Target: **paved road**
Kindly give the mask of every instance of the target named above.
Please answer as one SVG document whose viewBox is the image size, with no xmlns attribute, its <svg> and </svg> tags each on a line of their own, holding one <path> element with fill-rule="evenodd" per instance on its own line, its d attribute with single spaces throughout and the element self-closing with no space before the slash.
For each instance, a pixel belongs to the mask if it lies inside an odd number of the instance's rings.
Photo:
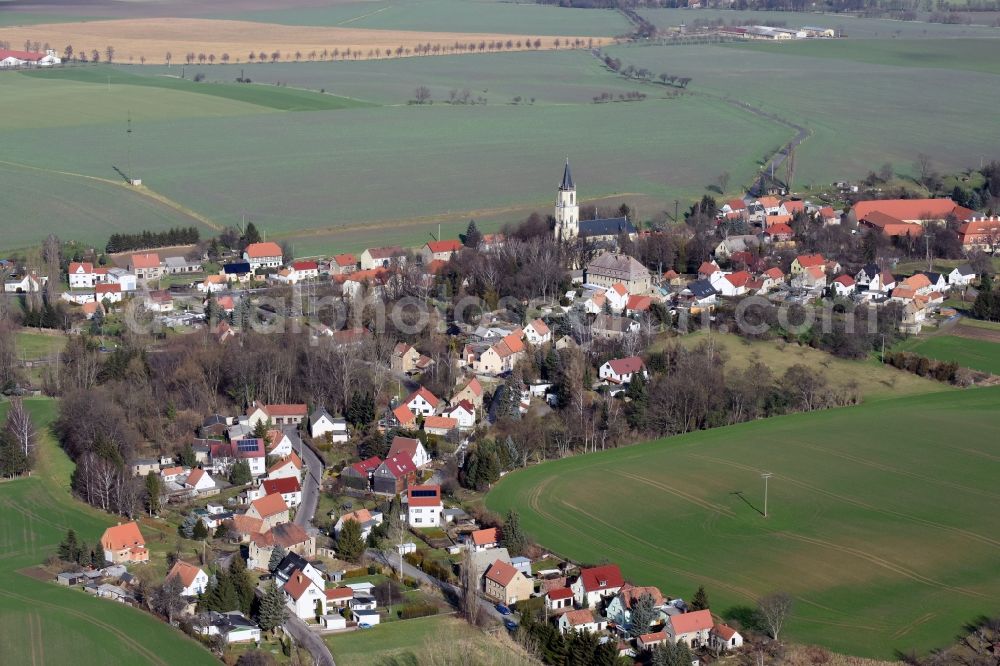
<svg viewBox="0 0 1000 666">
<path fill-rule="evenodd" d="M 458 586 L 433 577 L 403 560 L 402 565 L 403 575 L 417 580 L 440 589 L 449 600 L 457 600 L 461 598 L 461 590 Z M 399 571 L 400 559 L 396 553 L 388 554 L 369 548 L 366 552 L 369 558 L 387 565 L 395 571 Z M 499 613 L 491 602 L 484 598 L 480 597 L 481 611 L 496 621 L 501 622 L 506 619 L 517 619 L 510 616 L 504 616 Z"/>
<path fill-rule="evenodd" d="M 307 468 L 306 476 L 303 480 L 302 493 L 302 502 L 296 512 L 294 523 L 306 530 L 313 520 L 317 505 L 323 471 L 323 463 L 315 453 L 307 446 L 303 444 L 301 452 L 301 457 Z"/>
<path fill-rule="evenodd" d="M 298 644 L 308 650 L 317 666 L 336 666 L 334 659 L 322 637 L 313 632 L 305 622 L 297 617 L 291 615 L 283 626 Z"/>
</svg>

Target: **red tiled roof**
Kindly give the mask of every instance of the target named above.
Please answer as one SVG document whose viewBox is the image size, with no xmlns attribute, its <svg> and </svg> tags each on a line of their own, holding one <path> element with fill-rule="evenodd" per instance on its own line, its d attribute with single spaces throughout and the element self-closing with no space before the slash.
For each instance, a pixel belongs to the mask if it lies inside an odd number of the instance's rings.
<svg viewBox="0 0 1000 666">
<path fill-rule="evenodd" d="M 638 637 L 639 642 L 645 645 L 664 641 L 668 638 L 665 630 L 661 630 L 661 631 L 643 634 Z"/>
<path fill-rule="evenodd" d="M 95 286 L 95 294 L 114 293 L 121 293 L 122 289 L 120 284 L 116 283 L 100 283 Z"/>
<path fill-rule="evenodd" d="M 800 200 L 788 200 L 782 203 L 788 213 L 791 214 L 804 211 L 804 202 Z"/>
<path fill-rule="evenodd" d="M 387 455 L 391 457 L 404 454 L 412 459 L 415 458 L 418 448 L 421 444 L 418 439 L 398 436 L 395 436 L 391 443 L 390 449 Z"/>
<path fill-rule="evenodd" d="M 646 311 L 650 309 L 653 300 L 648 296 L 630 295 L 627 302 L 626 309 L 630 311 Z"/>
<path fill-rule="evenodd" d="M 25 61 L 37 61 L 44 57 L 47 54 L 40 52 L 35 52 L 23 51 L 0 49 L 0 60 L 3 60 L 7 58 L 13 58 Z"/>
<path fill-rule="evenodd" d="M 207 474 L 202 468 L 197 468 L 192 470 L 185 481 L 186 485 L 194 486 Z"/>
<path fill-rule="evenodd" d="M 281 258 L 283 253 L 279 245 L 273 242 L 261 242 L 251 244 L 246 247 L 245 252 L 250 258 L 265 258 L 274 257 Z"/>
<path fill-rule="evenodd" d="M 543 336 L 549 333 L 551 331 L 547 325 L 541 318 L 537 318 L 529 324 L 535 331 L 539 336 Z"/>
<path fill-rule="evenodd" d="M 408 506 L 429 507 L 441 506 L 440 486 L 436 485 L 420 485 L 418 486 L 411 486 L 407 491 Z M 414 493 L 423 493 L 425 492 L 434 492 L 433 496 L 414 496 Z"/>
<path fill-rule="evenodd" d="M 416 422 L 416 417 L 414 413 L 410 411 L 406 404 L 401 404 L 392 411 L 393 414 L 401 426 L 413 424 Z"/>
<path fill-rule="evenodd" d="M 354 266 L 358 263 L 356 257 L 352 254 L 340 254 L 333 257 L 333 261 L 340 267 Z"/>
<path fill-rule="evenodd" d="M 612 285 L 611 289 L 621 296 L 623 296 L 628 293 L 626 287 L 621 283 L 619 282 Z"/>
<path fill-rule="evenodd" d="M 724 623 L 717 623 L 712 627 L 712 632 L 727 642 L 733 638 L 738 633 L 735 629 Z"/>
<path fill-rule="evenodd" d="M 783 279 L 784 275 L 780 268 L 773 267 L 763 272 L 765 273 L 762 274 L 773 279 Z"/>
<path fill-rule="evenodd" d="M 552 600 L 560 600 L 569 598 L 573 596 L 572 590 L 568 588 L 559 588 L 547 592 L 547 597 Z"/>
<path fill-rule="evenodd" d="M 425 387 L 421 386 L 407 397 L 402 404 L 408 405 L 418 396 L 422 397 L 433 409 L 440 403 L 440 399 L 438 398 Z"/>
<path fill-rule="evenodd" d="M 635 356 L 618 359 L 612 359 L 607 362 L 611 368 L 617 375 L 621 375 L 639 372 L 644 368 L 644 362 L 640 357 Z"/>
<path fill-rule="evenodd" d="M 770 215 L 766 217 L 766 227 L 774 226 L 780 224 L 785 224 L 789 223 L 792 219 L 792 215 L 783 215 L 779 214 L 777 215 Z"/>
<path fill-rule="evenodd" d="M 592 592 L 622 587 L 624 580 L 619 567 L 612 564 L 581 570 L 580 574 L 584 590 L 588 592 Z"/>
<path fill-rule="evenodd" d="M 715 625 L 710 611 L 706 609 L 670 616 L 669 620 L 673 627 L 675 635 L 684 634 L 702 630 L 709 630 Z"/>
<path fill-rule="evenodd" d="M 261 519 L 243 514 L 233 515 L 232 521 L 234 531 L 240 534 L 252 534 L 260 532 L 264 522 Z"/>
<path fill-rule="evenodd" d="M 943 219 L 958 209 L 959 218 L 967 209 L 960 208 L 951 198 L 937 198 L 935 199 L 893 199 L 860 201 L 854 204 L 853 210 L 858 220 L 865 219 L 873 212 L 878 212 L 900 220 Z"/>
<path fill-rule="evenodd" d="M 289 463 L 293 464 L 297 469 L 302 470 L 302 461 L 294 451 L 289 455 L 273 464 L 268 470 L 269 473 L 279 469 Z"/>
<path fill-rule="evenodd" d="M 373 472 L 383 461 L 377 456 L 373 456 L 367 459 L 357 462 L 350 466 L 361 476 L 367 476 L 369 472 Z"/>
<path fill-rule="evenodd" d="M 796 259 L 799 265 L 804 268 L 824 265 L 826 261 L 822 254 L 813 254 L 809 255 L 799 255 Z"/>
<path fill-rule="evenodd" d="M 288 494 L 302 491 L 299 482 L 295 477 L 283 477 L 281 478 L 264 480 L 262 484 L 266 495 L 279 494 Z"/>
<path fill-rule="evenodd" d="M 315 261 L 298 261 L 292 263 L 292 268 L 297 271 L 318 270 L 318 263 Z"/>
<path fill-rule="evenodd" d="M 784 223 L 778 223 L 769 226 L 765 233 L 772 236 L 794 236 L 794 231 L 790 226 Z"/>
<path fill-rule="evenodd" d="M 459 240 L 442 240 L 440 241 L 431 241 L 427 243 L 427 247 L 434 253 L 453 252 L 459 251 L 463 246 Z"/>
<path fill-rule="evenodd" d="M 405 254 L 401 247 L 397 246 L 387 246 L 389 247 L 369 248 L 366 250 L 373 259 L 385 259 L 393 257 L 401 256 Z"/>
<path fill-rule="evenodd" d="M 181 560 L 177 560 L 166 576 L 168 578 L 176 575 L 185 588 L 189 587 L 193 584 L 196 577 L 202 570 L 198 567 Z"/>
<path fill-rule="evenodd" d="M 571 626 L 574 626 L 593 623 L 594 619 L 593 612 L 589 609 L 582 609 L 578 610 L 572 610 L 567 612 L 563 615 Z"/>
<path fill-rule="evenodd" d="M 305 417 L 308 410 L 307 405 L 303 404 L 272 404 L 270 405 L 264 405 L 261 407 L 269 417 Z"/>
<path fill-rule="evenodd" d="M 644 595 L 647 594 L 651 596 L 656 606 L 663 606 L 664 598 L 658 587 L 652 586 L 636 586 L 626 583 L 622 588 L 620 593 L 627 608 L 631 608 L 633 603 Z"/>
<path fill-rule="evenodd" d="M 746 206 L 745 202 L 741 199 L 731 199 L 725 203 L 733 210 L 745 210 Z"/>
<path fill-rule="evenodd" d="M 284 589 L 293 599 L 298 600 L 307 589 L 315 583 L 300 570 L 296 569 L 285 584 Z"/>
<path fill-rule="evenodd" d="M 490 567 L 486 574 L 486 578 L 495 582 L 504 587 L 506 587 L 514 578 L 518 572 L 512 565 L 502 560 L 496 560 Z"/>
<path fill-rule="evenodd" d="M 847 287 L 853 286 L 855 284 L 855 280 L 851 276 L 844 274 L 834 279 L 834 281 Z"/>
<path fill-rule="evenodd" d="M 138 546 L 145 546 L 144 540 L 135 521 L 130 522 L 106 528 L 101 540 L 102 547 L 110 550 L 120 550 L 127 547 Z"/>
<path fill-rule="evenodd" d="M 348 600 L 353 598 L 354 594 L 354 589 L 347 587 L 338 587 L 336 588 L 330 588 L 325 590 L 325 595 L 327 600 L 334 601 Z"/>
<path fill-rule="evenodd" d="M 89 262 L 73 262 L 69 264 L 68 271 L 71 274 L 80 272 L 79 273 L 89 274 L 94 272 L 93 264 Z"/>
<path fill-rule="evenodd" d="M 746 285 L 746 284 L 751 278 L 750 274 L 746 271 L 738 271 L 725 276 L 726 280 L 730 282 L 735 287 L 741 287 Z"/>
<path fill-rule="evenodd" d="M 263 497 L 253 501 L 250 506 L 254 508 L 258 515 L 263 519 L 279 514 L 288 510 L 288 506 L 280 494 L 268 494 Z"/>
<path fill-rule="evenodd" d="M 157 253 L 141 253 L 137 254 L 132 254 L 130 262 L 134 268 L 143 269 L 159 268 L 160 264 L 160 260 Z"/>
<path fill-rule="evenodd" d="M 445 429 L 452 429 L 458 426 L 457 419 L 449 417 L 432 415 L 425 417 L 424 428 Z"/>
<path fill-rule="evenodd" d="M 415 472 L 416 468 L 411 458 L 404 454 L 391 457 L 384 460 L 382 464 L 390 473 L 395 479 L 399 479 Z"/>
<path fill-rule="evenodd" d="M 715 272 L 720 270 L 718 266 L 714 262 L 710 262 L 704 261 L 701 265 L 698 270 L 698 274 L 710 275 Z"/>
<path fill-rule="evenodd" d="M 472 540 L 475 545 L 480 546 L 498 543 L 500 537 L 498 528 L 486 528 L 474 531 L 470 535 Z"/>
</svg>

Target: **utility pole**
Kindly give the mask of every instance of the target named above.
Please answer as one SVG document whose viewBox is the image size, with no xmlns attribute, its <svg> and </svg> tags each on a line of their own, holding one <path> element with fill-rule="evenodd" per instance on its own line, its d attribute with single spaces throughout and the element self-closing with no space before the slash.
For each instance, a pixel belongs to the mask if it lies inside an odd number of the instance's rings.
<svg viewBox="0 0 1000 666">
<path fill-rule="evenodd" d="M 679 200 L 675 199 L 674 204 L 675 202 L 675 209 L 674 222 L 678 221 L 679 204 Z"/>
<path fill-rule="evenodd" d="M 134 180 L 131 165 L 131 142 L 132 130 L 130 109 L 127 116 L 127 168 L 129 184 L 132 185 Z"/>
<path fill-rule="evenodd" d="M 764 508 L 763 515 L 766 519 L 768 515 L 768 508 L 767 510 L 768 500 L 768 479 L 774 475 L 769 472 L 765 472 L 760 475 L 764 480 Z"/>
</svg>

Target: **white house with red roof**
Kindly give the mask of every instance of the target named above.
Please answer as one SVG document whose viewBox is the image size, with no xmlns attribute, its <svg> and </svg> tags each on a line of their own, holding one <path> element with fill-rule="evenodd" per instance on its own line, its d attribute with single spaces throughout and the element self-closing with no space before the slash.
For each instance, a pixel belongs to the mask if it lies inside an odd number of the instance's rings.
<svg viewBox="0 0 1000 666">
<path fill-rule="evenodd" d="M 294 276 L 297 281 L 315 279 L 319 277 L 319 267 L 318 262 L 311 260 L 300 260 L 292 262 L 290 268 Z"/>
<path fill-rule="evenodd" d="M 665 599 L 658 587 L 652 586 L 636 586 L 626 582 L 621 590 L 616 594 L 608 604 L 605 613 L 608 618 L 622 628 L 631 628 L 640 632 L 645 633 L 650 630 L 650 626 L 634 628 L 631 624 L 631 614 L 633 606 L 638 600 L 647 595 L 652 599 L 654 607 L 658 609 L 663 606 Z M 661 617 L 657 614 L 651 620 L 651 624 L 658 624 Z"/>
<path fill-rule="evenodd" d="M 570 586 L 577 604 L 587 608 L 592 607 L 604 598 L 617 594 L 625 583 L 618 565 L 610 564 L 591 568 L 581 569 L 579 577 Z"/>
<path fill-rule="evenodd" d="M 804 272 L 807 268 L 819 266 L 825 270 L 826 259 L 821 254 L 812 254 L 808 255 L 800 255 L 795 258 L 791 264 L 790 273 L 794 276 Z"/>
<path fill-rule="evenodd" d="M 283 477 L 272 479 L 266 479 L 261 483 L 261 487 L 264 491 L 264 495 L 280 495 L 289 508 L 294 508 L 301 504 L 302 496 L 302 491 L 299 480 L 294 477 Z"/>
<path fill-rule="evenodd" d="M 525 338 L 530 344 L 535 345 L 543 344 L 551 341 L 552 335 L 550 328 L 542 319 L 538 318 L 527 324 L 524 328 L 524 332 Z"/>
<path fill-rule="evenodd" d="M 700 266 L 698 270 L 698 278 L 704 280 L 711 282 L 721 276 L 722 271 L 718 265 L 714 262 L 705 261 Z"/>
<path fill-rule="evenodd" d="M 43 52 L 37 51 L 21 51 L 5 49 L 0 49 L 0 69 L 30 68 L 33 67 L 50 67 L 61 63 L 63 61 L 56 55 L 56 51 L 52 49 L 47 49 Z"/>
<path fill-rule="evenodd" d="M 673 643 L 683 642 L 691 648 L 696 648 L 708 645 L 711 631 L 715 624 L 710 610 L 707 609 L 669 616 L 664 629 Z"/>
<path fill-rule="evenodd" d="M 355 272 L 358 268 L 358 261 L 354 254 L 339 254 L 332 257 L 330 264 L 330 272 L 332 276 L 337 275 L 346 275 Z"/>
<path fill-rule="evenodd" d="M 209 578 L 207 574 L 199 567 L 181 560 L 177 560 L 166 576 L 167 579 L 176 576 L 183 587 L 181 591 L 181 596 L 187 597 L 194 596 L 204 593 L 208 586 Z"/>
<path fill-rule="evenodd" d="M 277 243 L 271 242 L 259 242 L 248 245 L 243 252 L 243 259 L 250 264 L 251 270 L 256 270 L 262 268 L 279 268 L 283 262 L 283 253 L 281 248 Z"/>
<path fill-rule="evenodd" d="M 481 408 L 483 403 L 483 388 L 477 377 L 473 377 L 450 399 L 450 405 L 457 405 L 464 401 L 468 401 L 475 408 Z"/>
<path fill-rule="evenodd" d="M 827 280 L 825 271 L 822 266 L 809 266 L 802 271 L 795 274 L 792 280 L 793 286 L 809 290 L 826 288 Z"/>
<path fill-rule="evenodd" d="M 456 419 L 447 416 L 431 415 L 425 417 L 423 428 L 424 432 L 433 435 L 442 436 L 446 436 L 451 432 L 458 428 L 458 423 Z"/>
<path fill-rule="evenodd" d="M 428 241 L 421 249 L 421 253 L 422 263 L 426 266 L 430 264 L 434 261 L 448 261 L 453 255 L 461 250 L 463 246 L 461 241 L 454 239 L 446 240 Z"/>
<path fill-rule="evenodd" d="M 163 269 L 158 253 L 152 252 L 147 253 L 137 253 L 130 256 L 128 264 L 128 270 L 136 276 L 137 280 L 153 280 L 157 279 L 162 275 Z"/>
<path fill-rule="evenodd" d="M 640 372 L 644 378 L 649 378 L 643 361 L 640 357 L 634 356 L 625 358 L 612 359 L 604 363 L 599 370 L 599 375 L 601 379 L 608 383 L 622 385 L 631 382 L 633 375 Z"/>
<path fill-rule="evenodd" d="M 557 624 L 560 633 L 565 634 L 572 631 L 580 633 L 587 632 L 592 634 L 604 631 L 607 627 L 607 623 L 606 619 L 595 616 L 594 612 L 588 608 L 567 611 L 560 615 Z"/>
<path fill-rule="evenodd" d="M 95 273 L 93 264 L 89 262 L 71 262 L 68 268 L 68 280 L 70 289 L 89 288 L 94 287 L 97 280 L 97 274 Z"/>
<path fill-rule="evenodd" d="M 621 312 L 626 308 L 630 294 L 628 290 L 624 284 L 617 282 L 605 291 L 605 297 L 611 310 L 615 312 Z"/>
<path fill-rule="evenodd" d="M 718 291 L 721 296 L 727 296 L 731 297 L 745 294 L 747 290 L 747 284 L 751 279 L 751 275 L 746 270 L 729 273 L 722 273 L 716 274 L 716 278 L 711 281 L 712 286 Z"/>
<path fill-rule="evenodd" d="M 406 493 L 408 522 L 411 527 L 436 527 L 440 525 L 443 506 L 441 495 L 441 489 L 439 485 L 419 485 L 408 488 Z"/>
<path fill-rule="evenodd" d="M 270 429 L 267 433 L 266 437 L 267 443 L 267 454 L 280 457 L 284 457 L 293 452 L 292 441 L 290 437 L 283 431 L 279 429 Z"/>
<path fill-rule="evenodd" d="M 302 463 L 297 454 L 293 452 L 285 458 L 273 464 L 266 472 L 268 479 L 289 478 L 295 478 L 301 482 Z"/>
<path fill-rule="evenodd" d="M 400 267 L 405 265 L 407 257 L 405 251 L 400 246 L 386 246 L 388 247 L 369 248 L 365 249 L 359 257 L 360 267 L 362 271 L 366 271 L 378 268 L 386 269 L 392 267 Z"/>
<path fill-rule="evenodd" d="M 469 534 L 467 544 L 473 551 L 478 552 L 499 547 L 500 543 L 500 533 L 499 528 L 486 528 L 474 531 Z"/>
<path fill-rule="evenodd" d="M 455 419 L 459 430 L 470 430 L 475 427 L 476 419 L 476 410 L 472 403 L 467 400 L 463 400 L 455 405 L 446 409 L 443 413 L 444 416 Z"/>
<path fill-rule="evenodd" d="M 149 562 L 149 553 L 145 546 L 144 538 L 140 533 L 138 525 L 135 521 L 126 523 L 106 528 L 101 538 L 101 545 L 105 561 L 111 562 L 115 564 Z"/>
<path fill-rule="evenodd" d="M 387 457 L 391 458 L 402 455 L 408 456 L 417 469 L 423 468 L 431 462 L 431 458 L 420 440 L 413 438 L 395 436 L 392 441 Z"/>
<path fill-rule="evenodd" d="M 262 521 L 262 531 L 265 532 L 280 524 L 289 522 L 289 508 L 280 494 L 271 494 L 258 499 L 250 503 L 245 515 L 251 518 L 256 518 Z"/>
<path fill-rule="evenodd" d="M 216 482 L 205 470 L 198 468 L 192 470 L 183 483 L 186 488 L 193 490 L 200 493 L 210 491 L 216 489 Z"/>
<path fill-rule="evenodd" d="M 433 414 L 442 401 L 424 387 L 420 387 L 407 397 L 402 404 L 408 409 L 415 414 L 420 414 L 426 416 Z"/>
<path fill-rule="evenodd" d="M 307 405 L 301 403 L 287 404 L 270 404 L 266 405 L 255 401 L 247 409 L 244 419 L 251 429 L 256 426 L 258 422 L 267 422 L 269 419 L 272 425 L 299 425 L 306 419 L 308 412 Z"/>
<path fill-rule="evenodd" d="M 547 609 L 551 612 L 563 612 L 567 609 L 573 609 L 573 591 L 569 588 L 558 588 L 547 591 L 545 595 L 545 601 Z"/>
<path fill-rule="evenodd" d="M 284 584 L 282 588 L 286 599 L 286 605 L 295 616 L 301 619 L 307 619 L 326 614 L 326 595 L 323 587 L 300 570 L 296 569 Z"/>
<path fill-rule="evenodd" d="M 743 637 L 735 628 L 723 623 L 716 623 L 713 627 L 710 633 L 710 648 L 718 652 L 724 652 L 737 649 L 743 645 Z"/>
<path fill-rule="evenodd" d="M 846 274 L 842 274 L 832 280 L 831 285 L 835 295 L 840 296 L 848 296 L 855 291 L 856 285 L 854 278 Z"/>
</svg>

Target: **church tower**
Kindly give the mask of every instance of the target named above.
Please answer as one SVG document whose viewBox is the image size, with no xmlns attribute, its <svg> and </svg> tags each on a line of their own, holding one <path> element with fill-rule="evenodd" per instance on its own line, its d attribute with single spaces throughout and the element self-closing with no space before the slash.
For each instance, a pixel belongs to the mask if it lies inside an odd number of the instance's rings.
<svg viewBox="0 0 1000 666">
<path fill-rule="evenodd" d="M 554 215 L 556 222 L 554 233 L 556 239 L 569 240 L 575 239 L 579 234 L 579 208 L 576 196 L 576 190 L 571 173 L 570 166 L 567 158 L 561 185 L 558 189 Z"/>
</svg>

